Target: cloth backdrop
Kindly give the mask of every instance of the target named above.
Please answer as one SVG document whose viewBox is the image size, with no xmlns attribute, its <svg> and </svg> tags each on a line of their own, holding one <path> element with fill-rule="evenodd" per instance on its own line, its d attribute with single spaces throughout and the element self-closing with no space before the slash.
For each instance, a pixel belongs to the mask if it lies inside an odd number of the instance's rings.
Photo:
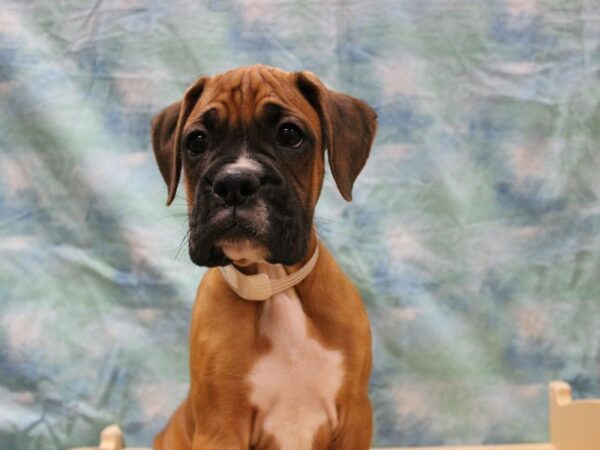
<svg viewBox="0 0 600 450">
<path fill-rule="evenodd" d="M 378 111 L 380 128 L 372 155 L 355 188 L 354 202 L 345 203 L 328 175 L 316 216 L 320 235 L 364 295 L 374 334 L 374 368 L 370 386 L 376 424 L 375 445 L 465 444 L 544 441 L 547 437 L 546 383 L 557 378 L 572 383 L 576 397 L 600 396 L 600 42 L 600 2 L 596 0 L 335 0 L 228 0 L 220 1 L 92 0 L 0 0 L 0 449 L 5 450 L 61 449 L 97 443 L 99 430 L 113 421 L 123 426 L 129 446 L 147 446 L 188 390 L 187 329 L 195 289 L 203 272 L 187 256 L 185 201 L 182 193 L 171 208 L 165 208 L 166 188 L 153 159 L 149 141 L 149 122 L 155 113 L 177 99 L 198 74 L 214 74 L 240 65 L 262 63 L 290 70 L 312 70 L 330 87 L 364 99 Z"/>
</svg>

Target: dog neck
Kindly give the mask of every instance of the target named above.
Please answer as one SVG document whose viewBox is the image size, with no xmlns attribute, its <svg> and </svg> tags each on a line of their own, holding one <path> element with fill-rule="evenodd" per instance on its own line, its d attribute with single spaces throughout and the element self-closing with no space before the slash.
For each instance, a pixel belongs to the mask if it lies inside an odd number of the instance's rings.
<svg viewBox="0 0 600 450">
<path fill-rule="evenodd" d="M 221 274 L 228 285 L 237 295 L 246 300 L 255 301 L 264 301 L 278 293 L 295 286 L 307 277 L 315 267 L 319 256 L 318 245 L 315 232 L 313 229 L 307 254 L 303 261 L 291 266 L 284 266 L 280 264 L 271 264 L 265 261 L 263 252 L 247 243 L 240 243 L 234 248 L 230 247 L 226 250 L 233 256 L 241 256 L 233 260 L 233 264 L 220 268 Z M 243 248 L 247 251 L 239 251 Z"/>
</svg>

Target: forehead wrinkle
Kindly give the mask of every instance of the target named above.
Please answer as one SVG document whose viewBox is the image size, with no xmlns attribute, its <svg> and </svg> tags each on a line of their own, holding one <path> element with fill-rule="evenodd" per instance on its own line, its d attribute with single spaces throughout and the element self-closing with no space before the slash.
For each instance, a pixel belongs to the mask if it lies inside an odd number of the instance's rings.
<svg viewBox="0 0 600 450">
<path fill-rule="evenodd" d="M 217 119 L 220 121 L 224 121 L 227 119 L 228 111 L 227 103 L 220 100 L 213 99 L 211 100 L 203 96 L 195 105 L 189 117 L 186 127 L 187 128 L 202 122 L 204 115 L 214 108 L 217 112 Z"/>
<path fill-rule="evenodd" d="M 216 109 L 217 113 L 218 120 L 222 121 L 226 121 L 229 112 L 229 108 L 226 102 L 219 101 L 215 101 L 208 104 L 207 108 L 212 108 Z"/>
<path fill-rule="evenodd" d="M 260 88 L 261 84 L 263 84 L 264 80 L 260 69 L 255 71 L 247 71 L 245 78 L 245 88 L 249 90 L 252 96 L 255 97 L 257 92 Z"/>
<path fill-rule="evenodd" d="M 321 124 L 317 113 L 314 109 L 302 95 L 287 86 L 283 86 L 282 89 L 269 91 L 267 94 L 257 99 L 253 111 L 255 117 L 265 116 L 265 110 L 270 103 L 281 109 L 281 117 L 295 118 L 308 127 L 310 132 L 313 129 L 317 130 L 321 129 Z M 317 140 L 320 141 L 320 133 L 318 133 Z"/>
<path fill-rule="evenodd" d="M 216 82 L 224 82 L 233 88 L 237 87 L 241 84 L 243 75 L 243 71 L 239 70 L 233 69 L 222 74 L 215 79 Z"/>
<path fill-rule="evenodd" d="M 266 103 L 273 103 L 283 108 L 285 114 L 294 116 L 308 124 L 320 128 L 320 121 L 317 113 L 295 86 L 295 79 L 293 75 L 274 68 L 263 66 L 253 66 L 248 68 L 235 69 L 212 77 L 200 100 L 204 108 L 195 108 L 197 115 L 214 105 L 218 105 L 219 119 L 227 121 L 232 125 L 241 126 L 244 132 L 251 123 L 262 111 Z"/>
<path fill-rule="evenodd" d="M 255 116 L 265 115 L 265 111 L 268 107 L 272 106 L 280 110 L 284 114 L 288 113 L 288 108 L 278 99 L 271 96 L 264 96 L 263 98 L 259 99 L 256 103 L 254 111 Z"/>
<path fill-rule="evenodd" d="M 285 73 L 281 71 L 270 70 L 266 70 L 263 72 L 263 76 L 265 80 L 265 82 L 273 86 L 277 86 L 280 87 L 282 83 L 282 77 L 286 79 L 287 82 L 287 77 Z"/>
<path fill-rule="evenodd" d="M 205 94 L 209 103 L 215 102 L 222 105 L 225 115 L 224 119 L 231 121 L 233 124 L 239 121 L 238 111 L 240 111 L 241 95 L 243 76 L 242 72 L 236 69 L 214 76 L 210 81 L 207 91 Z"/>
<path fill-rule="evenodd" d="M 311 123 L 309 118 L 302 111 L 291 108 L 279 99 L 269 96 L 260 100 L 257 104 L 254 111 L 255 112 L 255 116 L 263 119 L 270 115 L 267 110 L 272 104 L 278 111 L 273 113 L 274 117 L 276 114 L 278 121 L 285 117 L 295 119 L 305 126 L 307 126 Z"/>
<path fill-rule="evenodd" d="M 248 124 L 256 113 L 257 105 L 262 97 L 263 97 L 272 91 L 272 87 L 267 83 L 263 76 L 263 71 L 259 69 L 260 70 L 250 70 L 246 72 L 242 86 L 242 93 L 243 97 L 241 106 L 244 125 Z"/>
<path fill-rule="evenodd" d="M 268 104 L 273 104 L 281 109 L 283 116 L 293 117 L 301 121 L 307 126 L 316 130 L 322 129 L 319 117 L 317 113 L 311 105 L 304 98 L 298 91 L 297 95 L 289 89 L 284 90 L 288 95 L 282 96 L 268 95 L 262 98 L 257 102 L 255 110 L 255 115 L 264 114 L 264 110 Z"/>
<path fill-rule="evenodd" d="M 223 114 L 220 111 L 220 105 L 208 104 L 200 113 L 194 121 L 196 123 L 203 125 L 208 128 L 212 128 L 222 121 Z"/>
<path fill-rule="evenodd" d="M 215 96 L 209 101 L 209 104 L 219 105 L 219 112 L 223 114 L 222 119 L 231 121 L 232 123 L 236 123 L 239 119 L 238 114 L 239 108 L 236 107 L 240 96 L 240 89 L 239 85 L 235 85 L 229 89 L 219 90 L 217 85 L 216 89 L 217 91 Z"/>
</svg>

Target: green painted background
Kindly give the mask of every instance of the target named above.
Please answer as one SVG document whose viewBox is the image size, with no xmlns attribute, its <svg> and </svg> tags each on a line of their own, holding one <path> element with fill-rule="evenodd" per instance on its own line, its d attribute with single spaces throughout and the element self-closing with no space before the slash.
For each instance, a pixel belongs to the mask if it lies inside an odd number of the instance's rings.
<svg viewBox="0 0 600 450">
<path fill-rule="evenodd" d="M 598 0 L 559 0 L 281 1 L 0 0 L 0 450 L 62 449 L 96 443 L 101 427 L 116 421 L 125 429 L 129 445 L 148 445 L 187 390 L 187 329 L 191 304 L 201 272 L 187 258 L 184 198 L 165 208 L 166 191 L 150 152 L 149 121 L 158 110 L 177 99 L 198 74 L 213 74 L 242 64 L 266 63 L 290 70 L 311 69 L 333 88 L 366 99 L 379 113 L 380 130 L 372 156 L 357 184 L 353 203 L 345 204 L 329 177 L 316 215 L 320 233 L 341 264 L 361 288 L 374 330 L 375 367 L 370 388 L 376 411 L 376 445 L 472 444 L 546 440 L 546 384 L 555 378 L 571 382 L 576 396 L 600 396 L 600 4 Z"/>
</svg>

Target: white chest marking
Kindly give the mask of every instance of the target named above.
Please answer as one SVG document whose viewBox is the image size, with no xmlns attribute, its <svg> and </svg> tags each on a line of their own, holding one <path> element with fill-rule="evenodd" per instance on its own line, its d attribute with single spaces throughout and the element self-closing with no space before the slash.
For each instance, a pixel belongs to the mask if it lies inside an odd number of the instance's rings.
<svg viewBox="0 0 600 450">
<path fill-rule="evenodd" d="M 326 349 L 315 339 L 308 335 L 306 317 L 294 289 L 289 289 L 265 301 L 263 313 L 260 320 L 260 332 L 270 340 L 272 346 L 269 353 L 259 359 L 249 374 L 251 389 L 250 400 L 258 409 L 263 418 L 261 431 L 273 436 L 277 441 L 281 450 L 310 450 L 316 433 L 321 426 L 328 423 L 333 430 L 337 425 L 337 414 L 335 406 L 335 399 L 343 380 L 343 354 L 339 351 Z M 286 274 L 280 265 L 265 265 L 259 269 L 273 278 Z"/>
</svg>

